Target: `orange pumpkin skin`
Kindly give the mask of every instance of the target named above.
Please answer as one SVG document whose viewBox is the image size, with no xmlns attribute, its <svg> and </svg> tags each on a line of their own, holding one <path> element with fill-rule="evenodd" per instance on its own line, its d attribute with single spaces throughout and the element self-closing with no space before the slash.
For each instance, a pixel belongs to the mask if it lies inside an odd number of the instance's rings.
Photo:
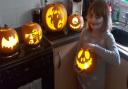
<svg viewBox="0 0 128 89">
<path fill-rule="evenodd" d="M 82 16 L 78 14 L 73 14 L 69 16 L 68 20 L 68 24 L 71 30 L 76 31 L 80 31 L 82 29 L 84 25 L 84 21 Z"/>
<path fill-rule="evenodd" d="M 81 48 L 78 52 L 75 63 L 75 67 L 78 68 L 76 69 L 84 73 L 89 74 L 93 72 L 96 66 L 96 54 L 93 49 L 87 48 L 88 49 Z"/>
<path fill-rule="evenodd" d="M 0 30 L 0 53 L 5 54 L 11 54 L 16 52 L 19 44 L 19 40 L 17 32 L 12 28 L 8 27 L 1 27 Z"/>
<path fill-rule="evenodd" d="M 21 34 L 23 43 L 28 46 L 34 46 L 39 44 L 42 38 L 42 30 L 40 25 L 36 23 L 32 22 L 30 22 L 26 24 L 21 27 Z"/>
<path fill-rule="evenodd" d="M 63 5 L 64 4 L 58 3 L 51 3 L 53 4 L 49 4 L 46 6 L 45 7 L 43 10 L 42 17 L 43 24 L 45 29 L 50 32 L 55 32 L 62 31 L 65 26 L 66 26 L 67 20 L 67 11 Z"/>
</svg>

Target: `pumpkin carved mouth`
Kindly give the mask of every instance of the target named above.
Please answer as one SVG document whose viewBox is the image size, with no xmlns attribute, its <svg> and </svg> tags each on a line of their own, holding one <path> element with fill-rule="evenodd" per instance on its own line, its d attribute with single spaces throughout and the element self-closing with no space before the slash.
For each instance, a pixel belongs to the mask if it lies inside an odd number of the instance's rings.
<svg viewBox="0 0 128 89">
<path fill-rule="evenodd" d="M 79 63 L 79 61 L 77 59 L 76 62 L 78 66 L 81 70 L 85 70 L 89 68 L 92 64 L 92 57 L 90 60 L 83 64 Z"/>
<path fill-rule="evenodd" d="M 15 46 L 17 44 L 18 40 L 18 36 L 16 35 L 14 36 L 12 36 L 7 39 L 3 37 L 2 40 L 2 48 L 7 48 L 13 50 L 13 46 Z"/>
<path fill-rule="evenodd" d="M 80 24 L 79 24 L 76 26 L 75 27 L 71 24 L 70 23 L 70 27 L 74 29 L 76 29 L 80 28 Z"/>
</svg>

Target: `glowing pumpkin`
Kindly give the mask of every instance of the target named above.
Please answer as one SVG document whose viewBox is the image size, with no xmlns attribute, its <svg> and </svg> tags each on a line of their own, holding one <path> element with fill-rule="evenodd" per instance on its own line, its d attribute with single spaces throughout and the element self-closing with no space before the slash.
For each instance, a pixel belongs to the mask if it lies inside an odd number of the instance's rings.
<svg viewBox="0 0 128 89">
<path fill-rule="evenodd" d="M 68 21 L 69 26 L 71 30 L 76 31 L 78 31 L 82 29 L 84 25 L 84 21 L 82 16 L 78 14 L 73 14 L 69 16 Z"/>
<path fill-rule="evenodd" d="M 10 54 L 16 52 L 17 46 L 18 48 L 19 40 L 18 35 L 16 31 L 14 29 L 7 26 L 3 27 L 0 27 L 0 53 L 5 54 Z"/>
<path fill-rule="evenodd" d="M 91 49 L 85 49 L 81 48 L 78 53 L 76 59 L 75 64 L 77 69 L 81 71 L 87 73 L 85 74 L 91 73 L 94 69 L 96 65 L 96 56 L 95 52 Z"/>
<path fill-rule="evenodd" d="M 32 22 L 31 22 L 29 23 L 28 23 L 22 26 L 21 31 L 21 32 L 23 43 L 29 46 L 31 46 L 38 45 L 40 42 L 42 38 L 42 30 L 40 25 L 36 23 Z"/>
<path fill-rule="evenodd" d="M 63 5 L 63 4 L 58 3 L 54 3 L 52 4 L 48 4 L 43 10 L 42 18 L 44 27 L 49 31 L 50 31 L 54 32 L 63 30 L 64 26 L 65 27 L 67 20 L 67 12 L 64 6 Z"/>
</svg>

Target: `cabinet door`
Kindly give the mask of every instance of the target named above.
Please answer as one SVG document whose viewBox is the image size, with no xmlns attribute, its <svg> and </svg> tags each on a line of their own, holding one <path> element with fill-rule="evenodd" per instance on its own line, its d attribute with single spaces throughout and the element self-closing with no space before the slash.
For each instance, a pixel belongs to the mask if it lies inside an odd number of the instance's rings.
<svg viewBox="0 0 128 89">
<path fill-rule="evenodd" d="M 74 43 L 71 43 L 58 47 L 54 49 L 54 70 L 55 76 L 54 74 L 55 78 L 55 89 L 77 89 L 77 79 L 76 74 L 73 69 L 73 64 L 74 58 L 76 51 L 76 46 L 77 42 L 72 42 Z"/>
<path fill-rule="evenodd" d="M 121 58 L 121 64 L 119 65 L 109 65 L 108 69 L 107 70 L 106 86 L 106 88 L 104 89 L 128 89 L 128 68 L 127 70 L 128 66 L 128 62 L 127 59 L 125 59 Z"/>
</svg>

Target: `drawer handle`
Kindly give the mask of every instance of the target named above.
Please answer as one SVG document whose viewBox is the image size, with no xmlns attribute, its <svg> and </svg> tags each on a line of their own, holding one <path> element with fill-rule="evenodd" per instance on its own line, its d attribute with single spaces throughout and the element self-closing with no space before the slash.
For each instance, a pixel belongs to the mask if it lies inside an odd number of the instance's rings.
<svg viewBox="0 0 128 89">
<path fill-rule="evenodd" d="M 60 69 L 61 65 L 61 57 L 59 52 L 58 51 L 58 55 L 59 59 L 58 57 L 59 60 L 58 65 L 58 69 Z"/>
</svg>

